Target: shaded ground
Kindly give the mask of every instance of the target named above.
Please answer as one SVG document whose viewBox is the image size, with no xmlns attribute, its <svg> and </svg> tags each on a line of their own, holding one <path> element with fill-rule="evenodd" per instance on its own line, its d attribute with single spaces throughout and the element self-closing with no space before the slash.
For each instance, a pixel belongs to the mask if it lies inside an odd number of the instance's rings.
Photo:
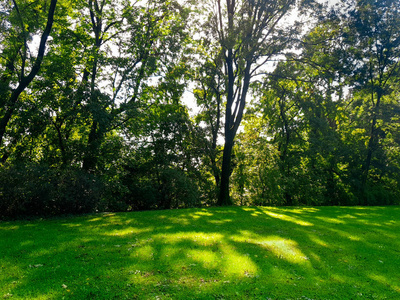
<svg viewBox="0 0 400 300">
<path fill-rule="evenodd" d="M 93 215 L 83 217 L 27 222 L 0 222 L 0 297 L 17 299 L 114 299 L 400 299 L 400 206 L 387 207 L 309 207 L 301 208 L 237 207 L 175 210 Z"/>
</svg>

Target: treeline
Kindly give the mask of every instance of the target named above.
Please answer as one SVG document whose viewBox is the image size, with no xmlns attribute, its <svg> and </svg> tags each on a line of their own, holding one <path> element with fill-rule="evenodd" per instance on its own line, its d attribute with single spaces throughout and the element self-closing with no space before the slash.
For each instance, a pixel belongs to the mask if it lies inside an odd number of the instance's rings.
<svg viewBox="0 0 400 300">
<path fill-rule="evenodd" d="M 400 4 L 398 0 L 371 1 L 344 1 L 334 7 L 310 1 L 299 4 L 292 0 L 220 1 L 192 2 L 152 0 L 142 2 L 98 0 L 65 1 L 65 0 L 5 1 L 0 11 L 0 217 L 44 216 L 102 211 L 120 211 L 176 208 L 209 205 L 377 205 L 398 204 L 400 197 L 400 54 Z M 190 96 L 197 103 L 198 112 L 193 116 L 183 102 Z"/>
</svg>

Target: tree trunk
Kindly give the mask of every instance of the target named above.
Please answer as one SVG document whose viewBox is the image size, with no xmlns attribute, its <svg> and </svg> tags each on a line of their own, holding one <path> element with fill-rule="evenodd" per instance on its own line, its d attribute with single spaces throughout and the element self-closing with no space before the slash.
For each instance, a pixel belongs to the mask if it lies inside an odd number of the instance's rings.
<svg viewBox="0 0 400 300">
<path fill-rule="evenodd" d="M 234 136 L 231 131 L 226 133 L 224 148 L 223 153 L 223 160 L 222 164 L 221 177 L 219 198 L 217 204 L 223 206 L 228 205 L 232 205 L 233 203 L 230 197 L 230 188 L 229 184 L 231 172 L 231 165 L 232 151 L 234 143 Z"/>
<path fill-rule="evenodd" d="M 377 93 L 377 99 L 376 104 L 374 108 L 372 120 L 371 124 L 371 128 L 370 135 L 367 148 L 367 155 L 363 166 L 362 167 L 361 189 L 361 193 L 363 196 L 365 195 L 365 191 L 367 184 L 368 176 L 371 165 L 372 157 L 376 149 L 378 143 L 377 128 L 377 117 L 380 106 L 380 102 L 382 97 L 381 87 L 379 87 Z M 365 197 L 364 198 L 364 205 L 367 204 Z"/>
<path fill-rule="evenodd" d="M 373 118 L 371 126 L 371 130 L 367 148 L 367 155 L 363 166 L 362 167 L 361 189 L 361 194 L 365 196 L 365 191 L 367 183 L 369 171 L 370 169 L 373 153 L 376 147 L 377 142 L 376 131 L 376 115 L 374 115 Z M 363 199 L 365 205 L 365 199 Z"/>
<path fill-rule="evenodd" d="M 234 82 L 235 80 L 233 66 L 233 50 L 229 48 L 227 57 L 225 59 L 225 63 L 226 69 L 228 76 L 228 87 L 226 108 L 225 123 L 225 143 L 223 153 L 223 158 L 221 174 L 221 178 L 219 194 L 219 198 L 217 202 L 218 205 L 231 205 L 230 192 L 229 185 L 231 170 L 231 157 L 233 146 L 235 134 L 234 124 L 234 116 L 232 110 L 232 106 L 234 102 Z"/>
<path fill-rule="evenodd" d="M 89 135 L 86 153 L 83 160 L 83 169 L 88 172 L 94 172 L 96 168 L 97 164 L 98 156 L 98 151 L 101 143 L 100 141 L 100 137 L 99 128 L 98 130 L 99 125 L 97 121 L 93 119 L 93 121 Z"/>
<path fill-rule="evenodd" d="M 235 79 L 233 67 L 234 63 L 233 53 L 232 49 L 230 49 L 226 58 L 226 68 L 228 75 L 228 88 L 226 109 L 225 122 L 225 142 L 223 154 L 223 159 L 221 175 L 221 180 L 219 198 L 217 204 L 220 205 L 232 205 L 233 203 L 230 197 L 230 188 L 229 186 L 230 176 L 232 172 L 231 163 L 231 159 L 234 142 L 234 139 L 242 119 L 246 102 L 246 98 L 250 82 L 250 77 L 251 60 L 246 61 L 246 67 L 244 72 L 243 85 L 240 96 L 235 100 L 235 94 L 234 89 L 235 83 Z"/>
</svg>

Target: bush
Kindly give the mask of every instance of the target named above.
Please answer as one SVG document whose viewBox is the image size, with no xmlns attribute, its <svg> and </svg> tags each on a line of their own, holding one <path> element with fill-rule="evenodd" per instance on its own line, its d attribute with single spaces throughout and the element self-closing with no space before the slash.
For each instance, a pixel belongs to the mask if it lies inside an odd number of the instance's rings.
<svg viewBox="0 0 400 300">
<path fill-rule="evenodd" d="M 175 169 L 170 168 L 162 171 L 160 176 L 161 182 L 159 188 L 160 192 L 159 197 L 159 204 L 161 208 L 169 209 L 170 208 L 180 208 L 198 206 L 200 201 L 199 200 L 199 193 L 197 185 L 193 183 L 193 182 L 183 171 Z"/>
<path fill-rule="evenodd" d="M 44 211 L 46 209 L 47 203 L 50 203 L 50 196 L 52 188 L 51 184 L 43 174 L 46 174 L 47 168 L 40 166 L 31 167 L 17 166 L 2 168 L 0 174 L 0 213 L 2 217 L 6 217 L 17 218 L 23 216 L 32 216 L 45 214 Z"/>
<path fill-rule="evenodd" d="M 70 168 L 68 169 L 56 170 L 43 165 L 16 165 L 3 167 L 0 171 L 0 217 L 5 218 L 16 218 L 38 216 L 51 216 L 65 214 L 85 213 L 95 211 L 97 205 L 101 197 L 102 191 L 102 186 L 101 181 L 95 177 L 80 170 Z"/>
<path fill-rule="evenodd" d="M 200 202 L 198 187 L 182 170 L 170 168 L 155 171 L 151 174 L 138 168 L 131 168 L 127 174 L 123 178 L 123 183 L 127 188 L 129 192 L 125 194 L 125 202 L 129 207 L 130 210 L 161 209 L 180 208 L 198 206 Z"/>
<path fill-rule="evenodd" d="M 102 179 L 96 177 L 81 170 L 75 169 L 66 169 L 64 170 L 59 170 L 55 175 L 55 172 L 49 172 L 53 183 L 53 190 L 51 194 L 52 207 L 49 207 L 54 214 L 66 214 L 87 213 L 95 211 L 101 198 L 103 191 L 104 193 Z"/>
</svg>

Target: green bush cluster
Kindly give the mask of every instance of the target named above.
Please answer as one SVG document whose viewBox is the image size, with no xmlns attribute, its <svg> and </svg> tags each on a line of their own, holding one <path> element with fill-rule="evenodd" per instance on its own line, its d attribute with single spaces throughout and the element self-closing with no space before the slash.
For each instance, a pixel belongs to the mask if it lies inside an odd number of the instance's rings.
<svg viewBox="0 0 400 300">
<path fill-rule="evenodd" d="M 39 164 L 17 165 L 7 166 L 0 169 L 0 218 L 11 218 L 44 217 L 71 214 L 80 214 L 101 211 L 120 211 L 190 207 L 199 205 L 198 187 L 182 171 L 169 169 L 162 172 L 160 181 L 143 178 L 129 174 L 125 174 L 122 180 L 111 180 L 101 176 L 87 173 L 81 169 L 73 168 L 57 169 Z"/>
<path fill-rule="evenodd" d="M 199 191 L 198 186 L 182 171 L 178 169 L 168 168 L 162 170 L 158 170 L 151 174 L 139 172 L 128 172 L 123 178 L 123 183 L 127 190 L 124 196 L 126 208 L 129 210 L 162 209 L 192 207 L 200 205 Z"/>
<path fill-rule="evenodd" d="M 0 169 L 0 216 L 13 218 L 37 216 L 49 216 L 65 214 L 88 213 L 96 210 L 103 192 L 102 187 L 102 183 L 94 176 L 77 169 L 52 169 L 47 166 L 31 164 L 32 165 L 16 165 L 5 167 Z"/>
</svg>

